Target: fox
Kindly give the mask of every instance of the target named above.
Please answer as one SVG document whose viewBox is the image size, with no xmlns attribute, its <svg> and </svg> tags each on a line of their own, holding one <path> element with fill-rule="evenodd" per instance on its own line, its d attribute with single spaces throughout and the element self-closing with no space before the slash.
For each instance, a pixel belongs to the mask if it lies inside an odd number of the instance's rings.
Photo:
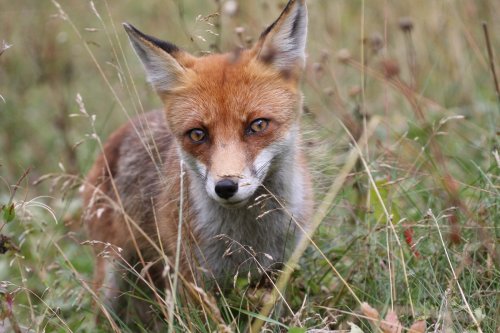
<svg viewBox="0 0 500 333">
<path fill-rule="evenodd" d="M 127 22 L 123 25 L 133 49 L 144 67 L 148 81 L 162 101 L 163 108 L 137 116 L 111 134 L 85 179 L 83 190 L 84 221 L 89 239 L 95 246 L 94 287 L 108 303 L 117 308 L 125 289 L 123 272 L 104 252 L 127 263 L 128 267 L 146 269 L 150 281 L 159 291 L 172 286 L 165 271 L 178 273 L 184 283 L 193 283 L 208 289 L 218 286 L 229 289 L 235 275 L 261 277 L 269 271 L 280 269 L 297 242 L 308 230 L 313 207 L 311 177 L 302 145 L 301 124 L 303 101 L 300 85 L 305 68 L 308 20 L 306 0 L 290 0 L 280 15 L 260 36 L 253 46 L 232 52 L 195 56 L 171 43 L 143 33 Z M 119 251 L 109 251 L 110 246 L 116 247 Z"/>
</svg>

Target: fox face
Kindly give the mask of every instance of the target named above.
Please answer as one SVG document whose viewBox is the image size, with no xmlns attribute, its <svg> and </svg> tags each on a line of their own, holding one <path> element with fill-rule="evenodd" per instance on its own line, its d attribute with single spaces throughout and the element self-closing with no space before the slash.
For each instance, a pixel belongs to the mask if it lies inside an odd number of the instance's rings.
<svg viewBox="0 0 500 333">
<path fill-rule="evenodd" d="M 202 184 L 197 188 L 224 207 L 240 207 L 247 204 L 272 170 L 276 162 L 287 157 L 286 151 L 294 148 L 300 114 L 301 96 L 297 86 L 305 61 L 305 45 L 307 30 L 307 12 L 304 0 L 291 0 L 277 21 L 264 31 L 256 45 L 249 50 L 239 50 L 232 53 L 195 57 L 169 43 L 144 34 L 129 24 L 124 25 L 134 49 L 143 63 L 150 82 L 164 102 L 167 125 L 176 139 L 178 150 L 192 175 L 191 180 Z"/>
<path fill-rule="evenodd" d="M 281 146 L 289 146 L 293 137 L 290 134 L 298 117 L 297 105 L 299 97 L 297 91 L 283 79 L 273 77 L 272 73 L 262 72 L 260 64 L 253 62 L 248 55 L 241 55 L 238 62 L 233 63 L 229 56 L 204 59 L 191 68 L 195 73 L 189 83 L 166 100 L 167 123 L 177 139 L 182 155 L 197 178 L 203 181 L 206 192 L 211 198 L 228 207 L 245 204 L 265 178 L 275 157 L 282 151 Z"/>
</svg>

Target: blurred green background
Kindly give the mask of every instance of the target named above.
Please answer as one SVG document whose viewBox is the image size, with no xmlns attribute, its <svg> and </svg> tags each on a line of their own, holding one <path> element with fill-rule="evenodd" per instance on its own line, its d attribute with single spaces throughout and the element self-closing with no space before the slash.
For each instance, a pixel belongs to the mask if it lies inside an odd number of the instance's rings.
<svg viewBox="0 0 500 333">
<path fill-rule="evenodd" d="M 73 172 L 85 172 L 95 153 L 95 146 L 88 142 L 74 151 L 71 147 L 88 133 L 88 123 L 77 118 L 69 118 L 70 113 L 77 113 L 76 94 L 81 94 L 88 112 L 97 116 L 97 127 L 103 138 L 126 118 L 100 72 L 104 74 L 128 112 L 132 114 L 136 97 L 125 90 L 123 82 L 133 79 L 138 87 L 141 102 L 146 110 L 161 104 L 144 82 L 144 74 L 126 39 L 120 22 L 131 22 L 146 32 L 170 41 L 196 54 L 214 50 L 215 43 L 222 50 L 231 50 L 240 43 L 234 28 L 244 27 L 243 40 L 255 40 L 262 29 L 276 17 L 285 1 L 240 1 L 239 11 L 233 16 L 211 17 L 222 5 L 215 1 L 108 1 L 94 1 L 96 12 L 88 1 L 59 1 L 61 6 L 80 33 L 80 39 L 68 22 L 60 18 L 52 1 L 2 0 L 0 4 L 1 40 L 13 46 L 0 57 L 0 94 L 6 99 L 0 106 L 2 174 L 9 179 L 19 177 L 25 167 L 32 166 L 32 178 L 55 170 L 60 161 Z M 340 113 L 328 99 L 327 89 L 333 89 L 339 99 L 347 100 L 351 87 L 360 85 L 360 72 L 335 62 L 335 55 L 342 48 L 348 48 L 356 59 L 361 59 L 362 39 L 379 35 L 384 48 L 381 53 L 399 62 L 403 77 L 408 78 L 404 35 L 398 25 L 400 18 L 411 17 L 414 23 L 413 40 L 418 62 L 419 92 L 446 108 L 465 108 L 481 121 L 488 116 L 484 109 L 485 103 L 494 101 L 481 26 L 482 21 L 488 22 L 494 46 L 498 47 L 499 22 L 496 18 L 499 5 L 494 1 L 382 1 L 378 2 L 310 0 L 309 66 L 326 61 L 331 72 L 314 79 L 316 92 L 306 86 L 306 102 L 313 113 L 325 118 L 338 130 L 330 115 Z M 383 93 L 384 86 L 368 87 L 365 94 L 370 103 L 366 111 L 375 114 L 389 114 L 404 126 L 412 115 L 406 106 Z M 368 51 L 370 46 L 365 44 L 365 58 L 371 65 L 376 59 Z M 214 36 L 219 31 L 213 24 L 220 21 L 222 25 L 222 37 Z M 125 57 L 131 70 L 131 78 L 122 63 Z M 86 49 L 86 45 L 95 57 L 95 63 Z"/>
</svg>

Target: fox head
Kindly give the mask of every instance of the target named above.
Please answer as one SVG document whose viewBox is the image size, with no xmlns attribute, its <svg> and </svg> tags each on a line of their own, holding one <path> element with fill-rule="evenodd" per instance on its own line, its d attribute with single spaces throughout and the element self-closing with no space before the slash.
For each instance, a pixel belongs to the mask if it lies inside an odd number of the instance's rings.
<svg viewBox="0 0 500 333">
<path fill-rule="evenodd" d="M 182 157 L 210 197 L 225 207 L 239 207 L 246 204 L 279 160 L 283 163 L 292 163 L 296 161 L 283 161 L 283 152 L 294 148 L 294 139 L 297 135 L 301 104 L 299 81 L 305 62 L 305 50 L 308 18 L 305 0 L 290 0 L 280 17 L 262 33 L 258 41 L 252 48 L 232 53 L 195 57 L 172 44 L 144 34 L 128 23 L 124 25 L 132 45 L 144 65 L 148 79 L 164 103 L 168 128 L 175 137 Z"/>
</svg>

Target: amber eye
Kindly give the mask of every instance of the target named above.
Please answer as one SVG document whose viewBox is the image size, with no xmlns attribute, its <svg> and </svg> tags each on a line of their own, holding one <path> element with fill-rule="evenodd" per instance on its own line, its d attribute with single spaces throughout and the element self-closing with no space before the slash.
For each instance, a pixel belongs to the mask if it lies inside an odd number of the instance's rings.
<svg viewBox="0 0 500 333">
<path fill-rule="evenodd" d="M 196 143 L 201 143 L 205 141 L 206 137 L 206 133 L 204 130 L 200 129 L 193 129 L 188 132 L 188 135 L 191 140 Z"/>
<path fill-rule="evenodd" d="M 269 124 L 269 120 L 261 118 L 262 119 L 257 119 L 255 120 L 250 124 L 249 131 L 250 134 L 261 132 L 267 129 Z"/>
</svg>

